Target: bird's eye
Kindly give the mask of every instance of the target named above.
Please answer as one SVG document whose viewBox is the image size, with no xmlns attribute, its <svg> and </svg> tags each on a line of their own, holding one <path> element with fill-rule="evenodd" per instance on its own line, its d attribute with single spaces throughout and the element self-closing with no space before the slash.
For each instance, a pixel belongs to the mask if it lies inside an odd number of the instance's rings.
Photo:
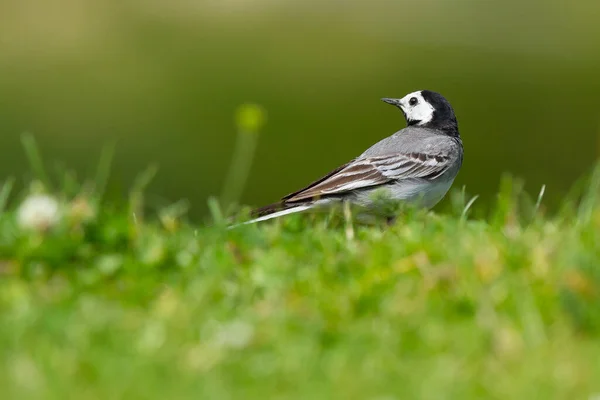
<svg viewBox="0 0 600 400">
<path fill-rule="evenodd" d="M 415 97 L 411 97 L 409 101 L 409 105 L 413 106 L 417 104 L 418 103 L 418 99 Z"/>
</svg>

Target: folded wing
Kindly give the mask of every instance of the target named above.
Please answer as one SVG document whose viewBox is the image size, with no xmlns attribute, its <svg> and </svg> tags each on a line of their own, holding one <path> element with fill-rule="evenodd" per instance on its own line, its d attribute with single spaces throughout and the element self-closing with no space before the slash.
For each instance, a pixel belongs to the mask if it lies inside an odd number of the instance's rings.
<svg viewBox="0 0 600 400">
<path fill-rule="evenodd" d="M 300 202 L 341 195 L 350 191 L 363 189 L 388 183 L 394 181 L 408 179 L 434 179 L 444 173 L 450 165 L 450 157 L 440 154 L 408 153 L 406 154 L 394 154 L 356 159 L 346 164 L 306 187 L 283 198 L 286 203 Z"/>
</svg>

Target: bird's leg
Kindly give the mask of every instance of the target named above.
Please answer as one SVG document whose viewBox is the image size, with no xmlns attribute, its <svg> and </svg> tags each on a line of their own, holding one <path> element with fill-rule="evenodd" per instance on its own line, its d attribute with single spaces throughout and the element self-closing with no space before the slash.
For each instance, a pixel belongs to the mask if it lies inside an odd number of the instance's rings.
<svg viewBox="0 0 600 400">
<path fill-rule="evenodd" d="M 346 229 L 345 229 L 347 240 L 351 241 L 352 240 L 354 239 L 355 235 L 353 226 L 352 215 L 351 211 L 350 204 L 347 200 L 343 204 L 344 217 L 346 225 Z"/>
<path fill-rule="evenodd" d="M 390 216 L 386 217 L 386 222 L 387 226 L 391 226 L 395 224 L 397 217 L 398 216 Z"/>
</svg>

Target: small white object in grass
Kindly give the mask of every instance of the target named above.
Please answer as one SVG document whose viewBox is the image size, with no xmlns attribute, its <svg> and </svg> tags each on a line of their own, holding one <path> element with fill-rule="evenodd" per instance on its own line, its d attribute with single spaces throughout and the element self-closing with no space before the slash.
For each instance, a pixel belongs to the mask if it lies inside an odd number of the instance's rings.
<svg viewBox="0 0 600 400">
<path fill-rule="evenodd" d="M 17 221 L 20 227 L 24 229 L 29 229 L 39 231 L 44 231 L 52 227 L 58 223 L 60 219 L 60 214 L 59 203 L 55 198 L 48 195 L 40 194 L 35 194 L 27 197 L 21 204 L 17 213 Z"/>
<path fill-rule="evenodd" d="M 240 349 L 246 347 L 252 339 L 254 335 L 254 327 L 248 323 L 238 320 L 236 321 L 228 322 L 220 326 L 215 337 L 217 344 L 223 347 L 235 349 Z"/>
</svg>

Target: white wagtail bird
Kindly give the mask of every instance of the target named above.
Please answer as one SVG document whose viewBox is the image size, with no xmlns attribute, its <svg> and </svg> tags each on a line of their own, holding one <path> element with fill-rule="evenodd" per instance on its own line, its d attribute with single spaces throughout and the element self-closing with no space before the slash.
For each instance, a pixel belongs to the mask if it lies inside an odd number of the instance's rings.
<svg viewBox="0 0 600 400">
<path fill-rule="evenodd" d="M 391 200 L 399 202 L 406 202 L 430 209 L 441 200 L 450 188 L 462 164 L 463 158 L 463 147 L 454 110 L 446 99 L 438 93 L 426 90 L 411 93 L 400 99 L 384 98 L 383 101 L 399 108 L 403 113 L 407 122 L 407 127 L 380 141 L 368 149 L 364 153 L 302 189 L 283 197 L 279 202 L 254 210 L 252 214 L 254 218 L 246 223 L 257 222 L 327 205 L 343 202 L 349 202 L 368 209 L 375 207 L 374 192 L 380 190 L 384 191 Z"/>
</svg>

